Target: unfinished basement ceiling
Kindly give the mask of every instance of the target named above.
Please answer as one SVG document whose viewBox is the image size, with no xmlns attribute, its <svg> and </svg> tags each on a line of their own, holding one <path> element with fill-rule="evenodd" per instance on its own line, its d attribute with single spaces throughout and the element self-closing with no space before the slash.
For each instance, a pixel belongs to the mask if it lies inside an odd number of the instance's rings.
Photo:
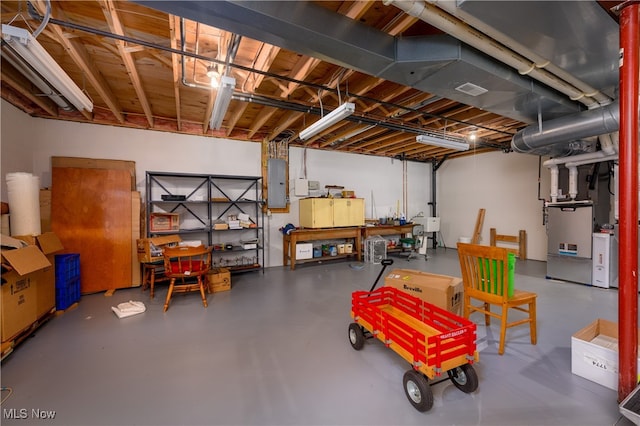
<svg viewBox="0 0 640 426">
<path fill-rule="evenodd" d="M 617 100 L 618 70 L 618 22 L 611 8 L 621 2 L 571 1 L 448 1 L 431 5 L 423 2 L 335 1 L 102 1 L 52 1 L 49 22 L 37 39 L 94 102 L 93 112 L 63 111 L 9 63 L 2 48 L 2 97 L 31 116 L 258 142 L 287 140 L 289 145 L 422 161 L 430 161 L 496 150 L 509 151 L 512 136 L 525 126 L 601 107 Z M 206 71 L 214 70 L 236 78 L 234 94 L 219 131 L 208 127 L 216 95 Z M 38 16 L 45 16 L 45 2 L 39 1 L 30 9 L 25 1 L 1 1 L 2 23 L 33 29 L 39 26 Z M 355 102 L 355 114 L 306 141 L 298 138 L 299 131 L 344 102 Z M 477 135 L 469 151 L 460 152 L 416 143 L 415 136 L 423 132 L 459 139 Z M 517 58 L 520 65 L 506 64 L 489 49 L 498 43 L 493 40 L 481 46 L 470 46 L 464 36 L 479 30 L 489 39 L 496 38 L 510 46 L 509 59 Z M 456 30 L 440 25 L 443 17 L 445 22 L 456 22 Z"/>
</svg>

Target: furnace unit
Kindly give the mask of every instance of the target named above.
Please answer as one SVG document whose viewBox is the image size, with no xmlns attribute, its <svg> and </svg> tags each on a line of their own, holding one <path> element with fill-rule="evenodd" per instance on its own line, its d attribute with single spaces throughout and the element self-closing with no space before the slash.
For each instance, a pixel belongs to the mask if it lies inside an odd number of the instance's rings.
<svg viewBox="0 0 640 426">
<path fill-rule="evenodd" d="M 547 222 L 548 245 L 547 262 L 547 278 L 562 280 L 585 284 L 592 284 L 592 236 L 594 229 L 595 221 L 593 204 L 588 201 L 584 202 L 549 204 Z"/>
</svg>

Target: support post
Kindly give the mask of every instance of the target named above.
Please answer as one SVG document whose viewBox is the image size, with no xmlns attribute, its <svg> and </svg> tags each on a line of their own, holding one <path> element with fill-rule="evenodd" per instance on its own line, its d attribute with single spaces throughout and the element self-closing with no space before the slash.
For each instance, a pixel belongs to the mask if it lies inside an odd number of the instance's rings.
<svg viewBox="0 0 640 426">
<path fill-rule="evenodd" d="M 436 209 L 437 205 L 436 196 L 436 189 L 437 187 L 436 182 L 438 165 L 436 160 L 434 159 L 432 163 L 431 189 L 431 216 L 436 218 Z M 432 248 L 435 249 L 437 248 L 437 232 L 433 232 L 431 237 L 432 241 Z"/>
<path fill-rule="evenodd" d="M 639 5 L 637 1 L 628 1 L 620 5 L 620 68 L 619 72 L 620 112 L 619 149 L 620 153 L 619 206 L 619 247 L 628 249 L 619 249 L 619 338 L 618 401 L 620 402 L 633 391 L 637 384 L 638 306 L 638 261 L 637 257 L 638 237 L 638 93 L 639 68 L 638 53 L 640 47 L 639 38 Z"/>
</svg>

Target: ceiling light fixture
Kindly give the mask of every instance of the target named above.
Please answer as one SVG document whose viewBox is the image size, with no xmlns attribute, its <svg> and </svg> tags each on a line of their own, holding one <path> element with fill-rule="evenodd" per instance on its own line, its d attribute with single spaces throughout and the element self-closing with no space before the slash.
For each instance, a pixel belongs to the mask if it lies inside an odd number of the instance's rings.
<svg viewBox="0 0 640 426">
<path fill-rule="evenodd" d="M 218 130 L 221 126 L 230 102 L 236 82 L 235 78 L 227 76 L 221 76 L 220 83 L 217 93 L 210 121 L 210 128 Z"/>
<path fill-rule="evenodd" d="M 441 147 L 461 151 L 465 151 L 469 149 L 469 144 L 462 142 L 455 141 L 434 136 L 430 135 L 418 135 L 415 140 L 419 143 Z"/>
<path fill-rule="evenodd" d="M 24 29 L 4 24 L 2 24 L 2 41 L 14 55 L 14 59 L 24 63 L 20 70 L 25 71 L 25 76 L 30 80 L 58 105 L 65 109 L 71 109 L 71 104 L 78 110 L 92 111 L 93 103 L 89 98 L 75 83 L 32 35 L 33 34 Z"/>
<path fill-rule="evenodd" d="M 338 139 L 336 142 L 343 142 L 369 130 L 377 126 L 374 125 L 369 125 L 355 130 Z"/>
<path fill-rule="evenodd" d="M 355 104 L 348 102 L 341 105 L 311 125 L 300 132 L 299 137 L 303 141 L 308 139 L 349 116 L 355 112 Z"/>
</svg>

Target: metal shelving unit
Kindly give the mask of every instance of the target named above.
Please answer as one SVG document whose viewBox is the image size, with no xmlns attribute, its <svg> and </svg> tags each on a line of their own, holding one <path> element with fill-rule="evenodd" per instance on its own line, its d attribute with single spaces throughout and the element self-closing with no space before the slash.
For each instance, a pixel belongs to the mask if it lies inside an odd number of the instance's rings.
<svg viewBox="0 0 640 426">
<path fill-rule="evenodd" d="M 233 272 L 264 270 L 265 253 L 264 240 L 264 214 L 262 209 L 261 184 L 262 177 L 225 175 L 154 172 L 146 172 L 146 193 L 147 237 L 170 234 L 179 234 L 185 239 L 200 239 L 202 243 L 213 247 L 213 266 L 227 268 Z M 179 214 L 179 229 L 158 231 L 150 229 L 150 218 L 153 213 Z M 215 229 L 215 224 L 224 222 L 228 224 L 231 219 L 238 221 L 238 217 L 249 218 L 236 227 L 228 229 Z"/>
</svg>

